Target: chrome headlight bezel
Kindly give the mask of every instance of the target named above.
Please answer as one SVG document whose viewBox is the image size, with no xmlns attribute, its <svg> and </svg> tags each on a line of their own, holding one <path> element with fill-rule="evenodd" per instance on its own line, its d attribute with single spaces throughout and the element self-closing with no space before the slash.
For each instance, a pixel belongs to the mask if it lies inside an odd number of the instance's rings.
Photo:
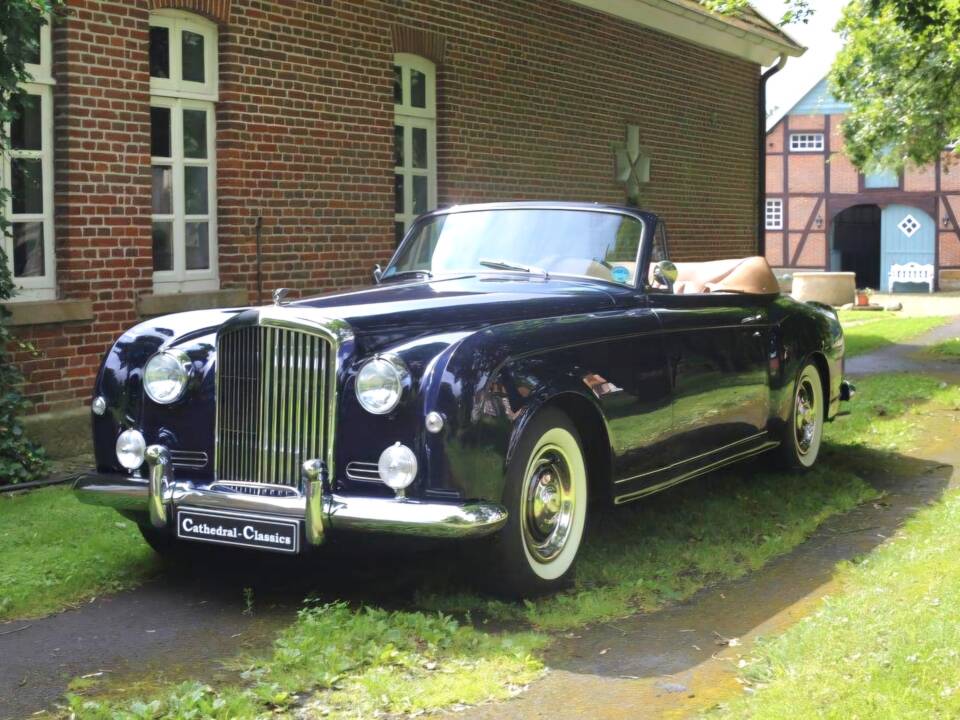
<svg viewBox="0 0 960 720">
<path fill-rule="evenodd" d="M 399 356 L 392 354 L 380 354 L 364 362 L 357 373 L 354 385 L 356 398 L 363 409 L 374 415 L 386 415 L 394 411 L 399 405 L 410 382 L 410 374 L 406 365 Z M 389 393 L 385 400 L 376 401 L 371 397 L 371 393 L 384 391 Z M 369 385 L 371 381 L 381 380 L 380 387 Z"/>
<path fill-rule="evenodd" d="M 183 397 L 190 379 L 193 363 L 187 354 L 182 350 L 174 349 L 159 352 L 152 356 L 144 366 L 143 375 L 143 385 L 145 393 L 153 402 L 163 405 L 168 405 L 178 401 Z M 160 362 L 167 362 L 171 364 L 167 368 L 177 373 L 177 389 L 175 393 L 166 395 L 156 394 L 151 385 L 149 377 L 151 365 Z"/>
</svg>

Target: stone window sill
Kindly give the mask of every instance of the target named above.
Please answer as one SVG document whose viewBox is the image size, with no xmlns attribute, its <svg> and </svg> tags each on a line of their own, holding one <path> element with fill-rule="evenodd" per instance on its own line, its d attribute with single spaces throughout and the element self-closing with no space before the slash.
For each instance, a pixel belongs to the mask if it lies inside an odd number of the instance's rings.
<svg viewBox="0 0 960 720">
<path fill-rule="evenodd" d="M 93 312 L 92 301 L 88 299 L 67 299 L 63 300 L 49 300 L 6 303 L 4 307 L 10 314 L 4 321 L 7 325 L 16 326 L 25 326 L 55 324 L 74 322 L 88 321 L 93 319 Z"/>
<path fill-rule="evenodd" d="M 244 289 L 225 289 L 216 291 L 169 294 L 153 294 L 141 295 L 137 301 L 137 312 L 142 317 L 150 317 L 186 311 L 243 306 L 248 305 L 248 292 Z"/>
</svg>

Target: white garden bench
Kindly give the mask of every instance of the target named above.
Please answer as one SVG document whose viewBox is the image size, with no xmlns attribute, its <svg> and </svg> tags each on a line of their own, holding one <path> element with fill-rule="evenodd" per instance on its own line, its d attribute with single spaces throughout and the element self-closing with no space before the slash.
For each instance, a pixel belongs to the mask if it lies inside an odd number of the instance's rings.
<svg viewBox="0 0 960 720">
<path fill-rule="evenodd" d="M 934 289 L 935 267 L 931 264 L 922 264 L 915 262 L 911 262 L 900 265 L 895 264 L 890 267 L 888 278 L 888 291 L 893 292 L 895 282 L 908 283 L 920 283 L 927 284 L 929 288 L 929 292 L 932 293 Z"/>
</svg>

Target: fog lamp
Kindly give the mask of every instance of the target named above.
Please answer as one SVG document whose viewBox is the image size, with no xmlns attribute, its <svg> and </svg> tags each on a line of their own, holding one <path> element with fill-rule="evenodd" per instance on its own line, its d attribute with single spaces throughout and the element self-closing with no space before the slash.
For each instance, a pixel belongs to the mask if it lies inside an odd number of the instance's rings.
<svg viewBox="0 0 960 720">
<path fill-rule="evenodd" d="M 145 439 L 140 431 L 133 429 L 128 429 L 119 435 L 116 445 L 116 454 L 119 464 L 128 470 L 134 470 L 140 467 L 144 461 L 146 446 Z"/>
<path fill-rule="evenodd" d="M 410 448 L 398 442 L 383 451 L 378 462 L 378 467 L 381 480 L 389 487 L 402 497 L 403 491 L 415 480 L 418 467 L 416 456 Z"/>
</svg>

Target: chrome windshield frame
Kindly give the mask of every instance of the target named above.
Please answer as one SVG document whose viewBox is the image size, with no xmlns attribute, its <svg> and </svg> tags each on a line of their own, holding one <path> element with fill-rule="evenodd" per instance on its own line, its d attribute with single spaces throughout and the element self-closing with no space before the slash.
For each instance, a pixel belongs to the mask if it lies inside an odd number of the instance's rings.
<svg viewBox="0 0 960 720">
<path fill-rule="evenodd" d="M 415 220 L 396 249 L 383 271 L 381 282 L 389 282 L 390 278 L 387 274 L 394 265 L 406 245 L 411 242 L 423 225 L 439 217 L 450 215 L 477 212 L 529 210 L 599 213 L 617 215 L 635 220 L 641 224 L 641 236 L 635 259 L 637 271 L 631 282 L 624 284 L 594 276 L 548 271 L 548 278 L 561 278 L 582 280 L 600 283 L 620 288 L 641 289 L 641 264 L 650 243 L 649 232 L 655 226 L 649 213 L 630 208 L 607 205 L 555 202 L 516 202 L 454 206 L 424 214 Z M 451 276 L 494 274 L 510 274 L 538 279 L 543 279 L 538 273 L 510 270 L 479 269 L 453 269 L 441 272 L 429 271 L 433 279 Z"/>
</svg>

